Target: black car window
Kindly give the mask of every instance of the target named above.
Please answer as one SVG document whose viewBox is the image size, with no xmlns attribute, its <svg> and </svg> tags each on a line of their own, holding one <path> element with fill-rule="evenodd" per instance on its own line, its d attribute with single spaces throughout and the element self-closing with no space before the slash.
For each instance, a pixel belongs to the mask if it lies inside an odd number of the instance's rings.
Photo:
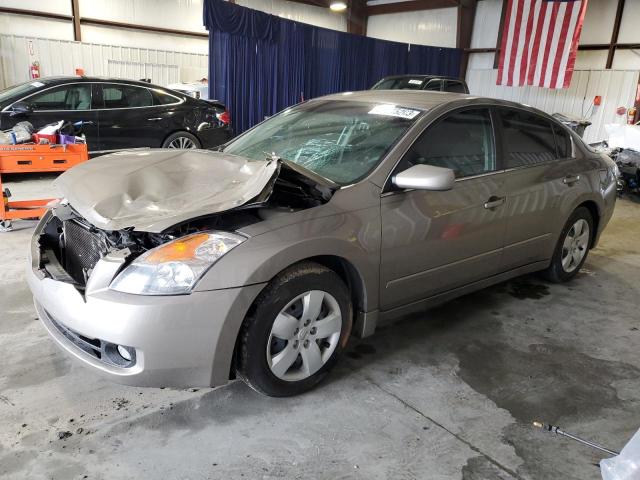
<svg viewBox="0 0 640 480">
<path fill-rule="evenodd" d="M 558 155 L 559 158 L 569 158 L 573 157 L 573 151 L 571 139 L 569 133 L 563 128 L 557 125 L 553 125 L 553 129 L 555 133 Z"/>
<path fill-rule="evenodd" d="M 402 161 L 408 166 L 419 164 L 424 164 L 453 169 L 457 178 L 487 173 L 496 170 L 496 158 L 492 125 L 489 110 L 484 108 L 459 111 L 449 115 L 439 121 L 435 125 L 428 128 L 414 144 Z"/>
<path fill-rule="evenodd" d="M 27 95 L 36 91 L 41 87 L 45 86 L 45 83 L 34 80 L 28 81 L 30 82 L 22 83 L 17 85 L 13 85 L 4 89 L 0 89 L 0 104 L 17 100 Z"/>
<path fill-rule="evenodd" d="M 161 90 L 155 89 L 153 90 L 154 100 L 154 105 L 166 105 L 179 103 L 180 99 Z"/>
<path fill-rule="evenodd" d="M 34 95 L 24 100 L 29 104 L 34 111 L 61 110 L 91 110 L 91 85 L 87 83 L 85 84 L 74 84 L 55 87 Z"/>
<path fill-rule="evenodd" d="M 500 109 L 500 114 L 506 147 L 505 155 L 507 168 L 512 168 L 533 165 L 556 159 L 556 152 L 555 141 L 551 123 L 538 115 L 520 110 Z"/>
<path fill-rule="evenodd" d="M 153 105 L 153 98 L 149 89 L 142 87 L 120 84 L 103 85 L 103 94 L 104 108 L 110 109 L 117 108 L 149 107 Z"/>
<path fill-rule="evenodd" d="M 432 91 L 441 91 L 442 87 L 442 80 L 438 79 L 430 79 L 426 84 L 423 89 L 423 90 Z"/>
<path fill-rule="evenodd" d="M 404 89 L 417 90 L 421 89 L 424 83 L 424 78 L 420 77 L 399 77 L 384 79 L 374 86 L 373 89 Z"/>
<path fill-rule="evenodd" d="M 463 83 L 459 81 L 453 80 L 446 80 L 445 83 L 444 91 L 456 93 L 465 93 L 467 92 L 465 87 Z"/>
</svg>

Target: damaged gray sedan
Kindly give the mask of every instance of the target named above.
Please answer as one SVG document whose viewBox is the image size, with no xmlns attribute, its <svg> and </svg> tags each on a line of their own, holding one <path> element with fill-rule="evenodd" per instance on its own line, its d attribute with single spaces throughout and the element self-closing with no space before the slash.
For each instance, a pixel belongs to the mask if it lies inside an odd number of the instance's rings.
<svg viewBox="0 0 640 480">
<path fill-rule="evenodd" d="M 115 381 L 140 386 L 219 386 L 238 376 L 261 393 L 277 396 L 293 395 L 312 388 L 325 377 L 352 335 L 363 337 L 396 318 L 521 274 L 542 270 L 552 281 L 566 281 L 576 275 L 612 215 L 616 194 L 615 166 L 608 157 L 591 152 L 581 139 L 545 113 L 513 103 L 454 94 L 404 91 L 371 91 L 331 95 L 289 108 L 235 139 L 218 152 L 150 150 L 117 153 L 89 161 L 61 175 L 56 183 L 64 198 L 45 215 L 37 227 L 31 244 L 28 277 L 39 317 L 54 340 L 72 356 Z"/>
</svg>

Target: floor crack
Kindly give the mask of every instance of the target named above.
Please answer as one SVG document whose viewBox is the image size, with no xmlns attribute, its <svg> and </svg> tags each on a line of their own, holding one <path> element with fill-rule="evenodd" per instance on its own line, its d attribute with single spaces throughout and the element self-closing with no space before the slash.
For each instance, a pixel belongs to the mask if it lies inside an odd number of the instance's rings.
<svg viewBox="0 0 640 480">
<path fill-rule="evenodd" d="M 407 408 L 413 411 L 428 421 L 446 432 L 460 442 L 466 445 L 473 451 L 477 453 L 483 457 L 493 465 L 518 480 L 525 480 L 519 474 L 502 464 L 473 444 L 424 413 L 391 391 L 385 388 L 366 375 L 363 375 L 364 378 L 378 389 L 395 399 Z"/>
</svg>

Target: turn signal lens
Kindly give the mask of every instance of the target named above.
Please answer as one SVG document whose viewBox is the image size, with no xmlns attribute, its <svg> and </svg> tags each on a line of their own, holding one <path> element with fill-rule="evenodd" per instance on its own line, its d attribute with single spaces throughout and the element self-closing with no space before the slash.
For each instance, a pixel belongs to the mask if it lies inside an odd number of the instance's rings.
<svg viewBox="0 0 640 480">
<path fill-rule="evenodd" d="M 173 261 L 179 261 L 190 260 L 194 258 L 196 253 L 196 249 L 209 238 L 208 234 L 202 233 L 188 236 L 171 242 L 151 250 L 146 258 L 146 263 L 151 264 L 158 264 Z"/>
</svg>

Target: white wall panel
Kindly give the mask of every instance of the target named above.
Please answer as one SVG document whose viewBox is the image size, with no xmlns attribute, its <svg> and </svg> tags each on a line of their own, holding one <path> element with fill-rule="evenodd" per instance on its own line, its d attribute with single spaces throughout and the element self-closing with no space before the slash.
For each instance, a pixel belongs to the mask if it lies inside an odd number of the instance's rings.
<svg viewBox="0 0 640 480">
<path fill-rule="evenodd" d="M 117 60 L 109 59 L 107 62 L 107 76 L 112 78 L 135 79 L 143 79 L 151 78 L 154 84 L 167 85 L 180 81 L 179 65 L 173 65 Z"/>
<path fill-rule="evenodd" d="M 580 41 L 581 44 L 594 44 L 609 43 L 611 39 L 616 12 L 617 0 L 589 0 Z"/>
<path fill-rule="evenodd" d="M 581 51 L 579 50 L 576 57 L 576 62 L 574 68 L 577 70 L 591 70 L 604 69 L 606 66 L 606 62 L 608 54 L 608 50 Z"/>
<path fill-rule="evenodd" d="M 472 35 L 471 48 L 495 48 L 497 40 L 502 9 L 503 0 L 484 0 L 477 3 L 476 13 Z"/>
<path fill-rule="evenodd" d="M 208 53 L 208 38 L 203 38 L 187 37 L 176 35 L 161 34 L 127 29 L 90 25 L 82 25 L 82 35 L 83 41 L 94 43 L 118 45 L 131 47 L 148 48 L 184 51 L 207 55 Z"/>
<path fill-rule="evenodd" d="M 618 40 L 621 43 L 640 43 L 640 2 L 637 0 L 633 0 L 629 1 L 626 1 L 621 22 Z"/>
<path fill-rule="evenodd" d="M 53 20 L 30 16 L 9 14 L 4 14 L 0 13 L 0 34 L 11 35 L 22 35 L 33 36 L 46 34 L 48 38 L 73 40 L 73 29 L 71 21 L 63 20 Z"/>
<path fill-rule="evenodd" d="M 333 12 L 327 8 L 316 7 L 284 0 L 237 0 L 236 3 L 242 6 L 285 18 L 296 21 L 334 30 L 343 31 L 347 31 L 346 17 L 344 13 Z"/>
<path fill-rule="evenodd" d="M 566 113 L 589 119 L 593 124 L 585 131 L 585 140 L 590 143 L 606 139 L 604 125 L 608 123 L 625 122 L 624 117 L 620 117 L 615 113 L 618 106 L 633 107 L 638 79 L 638 71 L 615 70 L 575 70 L 570 89 L 557 90 L 535 87 L 508 87 L 496 85 L 497 70 L 490 70 L 468 70 L 467 79 L 471 94 L 514 101 L 533 106 L 549 113 Z M 596 95 L 602 96 L 602 105 L 591 110 L 592 100 Z"/>
<path fill-rule="evenodd" d="M 13 8 L 30 10 L 68 15 L 71 15 L 71 0 L 1 0 L 0 6 L 9 8 Z M 2 33 L 6 33 L 3 30 Z"/>
<path fill-rule="evenodd" d="M 181 30 L 206 32 L 202 21 L 203 4 L 202 0 L 79 0 L 81 17 L 95 18 L 105 20 L 169 28 Z"/>
<path fill-rule="evenodd" d="M 414 44 L 447 47 L 456 47 L 457 9 L 454 7 L 421 11 L 407 12 L 377 15 L 369 16 L 367 26 L 367 36 L 381 39 Z"/>
<path fill-rule="evenodd" d="M 160 84 L 172 83 L 178 79 L 175 73 L 165 73 L 162 69 L 169 70 L 176 65 L 179 69 L 179 81 L 194 81 L 206 76 L 209 56 L 200 54 L 179 52 L 175 51 L 94 44 L 90 43 L 0 35 L 0 88 L 29 80 L 29 64 L 36 59 L 40 62 L 42 76 L 65 75 L 75 75 L 75 68 L 83 68 L 87 76 L 109 76 L 109 60 L 114 61 L 144 64 L 152 75 L 139 75 L 137 71 L 131 73 L 133 79 L 151 77 L 153 82 Z M 30 55 L 30 42 L 34 53 Z"/>
<path fill-rule="evenodd" d="M 614 56 L 612 67 L 614 69 L 640 69 L 640 50 L 625 50 L 617 49 Z"/>
<path fill-rule="evenodd" d="M 493 68 L 495 53 L 474 53 L 469 55 L 468 70 L 474 70 L 491 69 Z"/>
</svg>

